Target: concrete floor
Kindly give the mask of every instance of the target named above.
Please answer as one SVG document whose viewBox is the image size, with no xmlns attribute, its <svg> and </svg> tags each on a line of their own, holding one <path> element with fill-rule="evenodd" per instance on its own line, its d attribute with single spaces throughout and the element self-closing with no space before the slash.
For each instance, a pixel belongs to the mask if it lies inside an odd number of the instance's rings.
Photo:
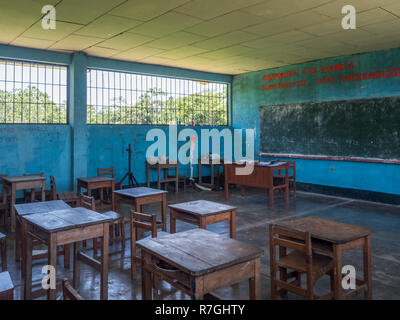
<svg viewBox="0 0 400 320">
<path fill-rule="evenodd" d="M 275 209 L 269 209 L 267 195 L 262 190 L 252 189 L 247 190 L 245 198 L 241 197 L 239 188 L 232 189 L 229 204 L 237 207 L 237 239 L 263 249 L 265 253 L 261 260 L 261 299 L 269 299 L 270 284 L 269 279 L 269 249 L 267 228 L 269 223 L 291 218 L 297 218 L 309 216 L 317 216 L 371 228 L 375 231 L 372 236 L 372 275 L 373 299 L 400 299 L 400 208 L 395 206 L 365 202 L 355 200 L 298 192 L 296 199 L 291 196 L 289 206 L 284 205 L 283 195 L 276 194 Z M 141 299 L 141 281 L 139 272 L 136 280 L 132 281 L 130 277 L 130 255 L 129 240 L 123 253 L 117 243 L 110 248 L 109 289 L 109 300 Z M 99 299 L 100 274 L 88 266 L 81 263 L 81 281 L 80 290 L 83 297 L 87 299 Z M 195 191 L 189 188 L 185 193 L 181 192 L 175 194 L 171 189 L 168 196 L 168 204 L 202 199 L 225 203 L 223 192 Z M 23 299 L 23 285 L 20 274 L 20 264 L 15 262 L 14 251 L 14 235 L 8 233 L 8 268 L 15 286 L 15 299 Z M 220 289 L 213 293 L 224 299 L 248 299 L 248 282 L 244 281 L 236 285 Z M 190 298 L 163 281 L 159 287 L 159 291 L 154 294 L 154 299 L 186 299 Z M 343 259 L 343 265 L 347 264 L 354 265 L 357 271 L 362 275 L 362 251 L 360 249 L 344 254 Z M 34 288 L 40 286 L 42 277 L 41 269 L 47 260 L 35 260 L 33 270 Z M 61 256 L 57 268 L 57 279 L 66 278 L 72 279 L 72 270 L 64 269 Z M 228 236 L 229 224 L 222 222 L 208 227 L 209 230 Z M 316 292 L 322 294 L 329 290 L 329 278 L 322 278 L 316 285 Z M 145 206 L 145 212 L 161 212 L 158 204 Z M 194 226 L 178 221 L 177 232 L 192 228 Z M 123 213 L 128 216 L 129 207 L 122 207 Z M 303 299 L 289 293 L 288 299 Z M 363 293 L 355 298 L 364 299 Z"/>
</svg>

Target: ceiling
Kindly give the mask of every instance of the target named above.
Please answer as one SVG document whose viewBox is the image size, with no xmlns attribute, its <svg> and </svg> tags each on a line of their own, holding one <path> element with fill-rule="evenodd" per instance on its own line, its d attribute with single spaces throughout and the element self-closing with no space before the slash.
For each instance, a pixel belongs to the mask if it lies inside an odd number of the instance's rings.
<svg viewBox="0 0 400 320">
<path fill-rule="evenodd" d="M 237 74 L 299 63 L 329 57 L 400 47 L 400 0 L 188 0 L 0 0 L 0 43 L 65 52 L 81 51 L 96 56 L 227 74 Z M 357 30 L 342 30 L 342 7 L 350 3 L 357 8 Z M 41 26 L 41 8 L 48 3 L 56 6 L 56 30 L 44 30 Z"/>
</svg>

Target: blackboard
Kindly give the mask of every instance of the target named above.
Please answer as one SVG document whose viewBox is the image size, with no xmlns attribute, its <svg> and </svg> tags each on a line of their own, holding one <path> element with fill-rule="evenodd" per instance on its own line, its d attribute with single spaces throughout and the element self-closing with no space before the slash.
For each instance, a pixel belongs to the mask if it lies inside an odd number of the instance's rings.
<svg viewBox="0 0 400 320">
<path fill-rule="evenodd" d="M 311 155 L 355 157 L 389 159 L 400 159 L 400 97 L 384 98 L 307 103 L 267 106 L 260 107 L 260 152 L 265 153 L 277 153 Z"/>
</svg>

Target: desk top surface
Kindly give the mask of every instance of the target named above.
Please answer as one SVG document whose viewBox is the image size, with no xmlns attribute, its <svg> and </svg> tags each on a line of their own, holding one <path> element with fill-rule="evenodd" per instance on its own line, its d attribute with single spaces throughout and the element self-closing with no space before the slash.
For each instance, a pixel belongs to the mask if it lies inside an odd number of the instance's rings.
<svg viewBox="0 0 400 320">
<path fill-rule="evenodd" d="M 161 194 L 167 193 L 167 191 L 163 190 L 156 189 L 144 187 L 134 187 L 136 188 L 131 188 L 119 190 L 114 191 L 114 193 L 125 196 L 135 198 L 143 197 Z"/>
<path fill-rule="evenodd" d="M 176 267 L 195 276 L 198 276 L 222 269 L 260 257 L 263 253 L 263 250 L 246 244 L 242 242 L 202 229 L 193 229 L 186 231 L 162 236 L 155 238 L 148 238 L 137 241 L 137 245 L 143 249 L 155 255 Z"/>
<path fill-rule="evenodd" d="M 193 201 L 169 205 L 169 207 L 180 211 L 192 214 L 201 216 L 202 215 L 211 215 L 220 213 L 233 210 L 237 208 L 232 206 L 219 203 L 205 200 L 196 200 L 198 201 Z"/>
<path fill-rule="evenodd" d="M 47 232 L 55 232 L 63 230 L 67 230 L 97 224 L 103 223 L 111 221 L 111 218 L 99 213 L 87 209 L 85 208 L 80 207 L 76 208 L 71 208 L 36 214 L 26 215 L 22 218 L 34 225 Z"/>
<path fill-rule="evenodd" d="M 330 242 L 335 244 L 339 244 L 348 242 L 362 238 L 374 232 L 370 229 L 355 225 L 347 224 L 328 219 L 321 218 L 312 216 L 300 219 L 282 221 L 276 224 L 279 226 L 302 232 L 310 232 L 312 237 L 318 239 Z"/>
<path fill-rule="evenodd" d="M 37 202 L 29 203 L 17 204 L 14 206 L 16 210 L 17 215 L 22 216 L 32 214 L 48 212 L 65 209 L 71 208 L 68 204 L 61 200 L 51 200 L 53 201 Z"/>
<path fill-rule="evenodd" d="M 8 176 L 0 178 L 6 182 L 11 183 L 25 182 L 36 181 L 45 180 L 47 179 L 43 176 L 39 175 L 29 175 L 25 176 Z"/>
<path fill-rule="evenodd" d="M 0 273 L 0 292 L 2 292 L 10 290 L 14 288 L 14 286 L 11 279 L 9 272 L 5 271 Z"/>
</svg>

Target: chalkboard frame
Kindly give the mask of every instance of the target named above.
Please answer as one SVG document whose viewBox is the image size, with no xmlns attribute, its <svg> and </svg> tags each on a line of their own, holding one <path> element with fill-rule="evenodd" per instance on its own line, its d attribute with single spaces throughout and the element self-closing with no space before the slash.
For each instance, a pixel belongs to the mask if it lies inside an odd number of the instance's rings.
<svg viewBox="0 0 400 320">
<path fill-rule="evenodd" d="M 400 164 L 400 148 L 396 149 L 394 145 L 400 145 L 400 96 L 392 96 L 390 97 L 312 102 L 297 103 L 291 104 L 265 105 L 259 107 L 260 125 L 260 154 L 277 157 L 310 159 L 319 160 L 354 161 L 365 162 L 376 162 Z M 327 134 L 326 127 L 314 129 L 310 126 L 315 125 L 316 121 L 320 121 L 322 126 L 326 126 L 330 129 L 329 140 L 322 136 L 314 139 L 313 143 L 307 145 L 307 132 L 285 128 L 290 126 L 301 125 L 314 134 Z M 339 128 L 357 121 L 361 118 L 359 127 L 349 128 L 336 137 L 332 130 L 335 124 L 334 120 L 340 119 Z M 316 142 L 325 143 L 324 139 L 334 144 L 334 148 L 330 148 L 330 152 L 322 152 L 323 148 L 312 149 Z M 381 144 L 375 145 L 375 149 L 371 151 L 370 146 L 365 144 L 363 133 L 377 139 L 372 141 L 371 145 L 383 142 L 385 150 L 379 150 Z M 360 145 L 357 139 L 361 140 L 361 147 L 354 152 L 349 152 L 349 141 L 356 145 Z M 345 152 L 340 152 L 344 138 L 348 144 Z M 324 117 L 328 118 L 330 122 L 328 127 Z M 293 147 L 299 141 L 301 146 Z M 267 147 L 275 143 L 277 144 L 271 148 Z M 389 131 L 389 138 L 384 139 Z M 334 113 L 340 113 L 339 117 Z M 311 120 L 304 117 L 309 116 Z M 310 122 L 303 125 L 306 121 Z M 361 113 L 360 117 L 357 113 Z"/>
</svg>

